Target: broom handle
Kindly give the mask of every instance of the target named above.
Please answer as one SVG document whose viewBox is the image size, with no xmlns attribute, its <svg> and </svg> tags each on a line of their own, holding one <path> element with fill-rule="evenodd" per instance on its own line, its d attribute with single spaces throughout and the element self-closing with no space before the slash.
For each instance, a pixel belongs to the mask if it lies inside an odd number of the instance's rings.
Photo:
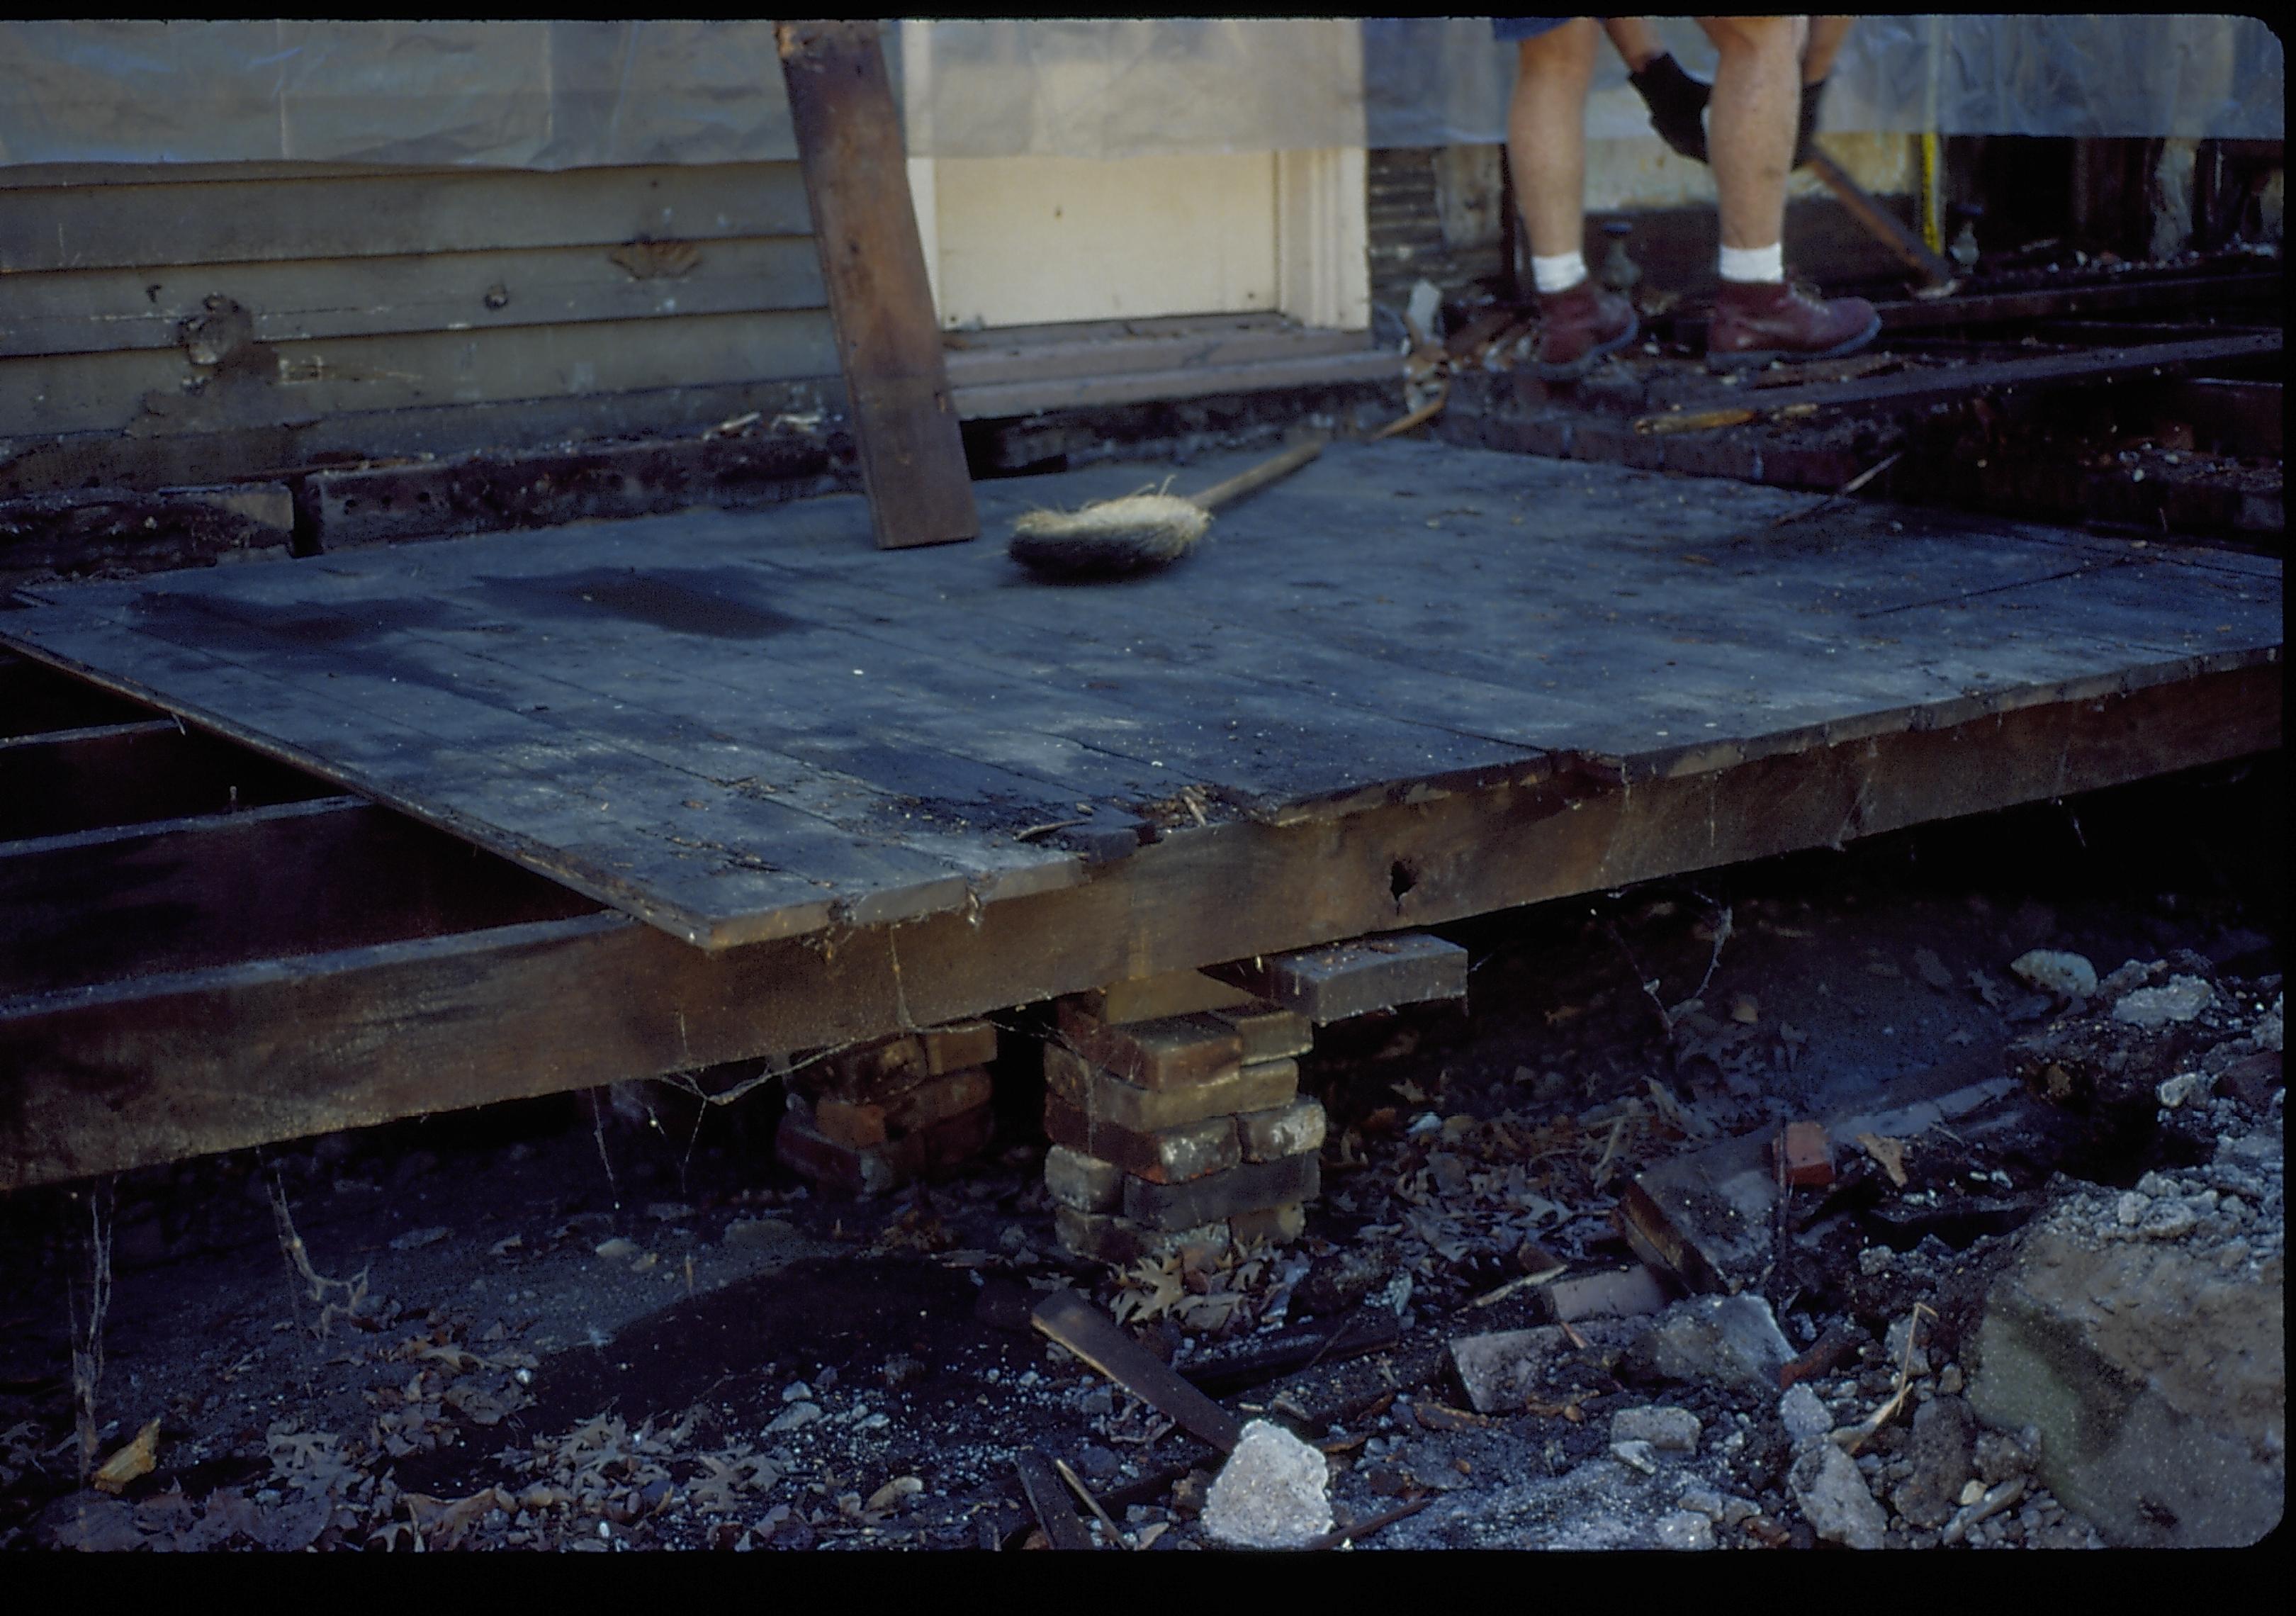
<svg viewBox="0 0 2296 1616">
<path fill-rule="evenodd" d="M 1286 475 L 1317 457 L 1324 447 L 1318 441 L 1307 441 L 1189 497 L 1192 503 L 1209 513 Z"/>
</svg>

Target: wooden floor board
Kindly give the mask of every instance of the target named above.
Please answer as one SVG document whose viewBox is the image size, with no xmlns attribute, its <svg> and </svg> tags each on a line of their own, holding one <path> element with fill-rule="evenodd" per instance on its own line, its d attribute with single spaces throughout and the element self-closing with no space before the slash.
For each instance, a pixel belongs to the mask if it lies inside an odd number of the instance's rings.
<svg viewBox="0 0 2296 1616">
<path fill-rule="evenodd" d="M 1182 490 L 1206 486 L 1256 456 L 1220 455 L 1184 469 L 1111 464 L 979 488 L 987 543 L 880 553 L 860 498 L 837 496 L 758 513 L 701 512 L 106 584 L 42 587 L 0 619 L 0 640 L 389 803 L 709 947 L 956 910 L 1091 879 L 1056 824 L 1145 814 L 1191 833 L 1171 805 L 1192 785 L 1213 816 L 1276 824 L 1586 768 L 1623 780 L 1680 775 L 1865 735 L 1918 732 L 2034 703 L 2087 699 L 2278 658 L 2280 571 L 2273 560 L 1861 501 L 1813 513 L 1808 497 L 1748 485 L 1400 441 L 1346 447 L 1221 515 L 1200 553 L 1160 573 L 1095 586 L 1039 583 L 1004 556 L 1001 538 L 1020 510 L 1117 495 L 1168 477 Z"/>
</svg>

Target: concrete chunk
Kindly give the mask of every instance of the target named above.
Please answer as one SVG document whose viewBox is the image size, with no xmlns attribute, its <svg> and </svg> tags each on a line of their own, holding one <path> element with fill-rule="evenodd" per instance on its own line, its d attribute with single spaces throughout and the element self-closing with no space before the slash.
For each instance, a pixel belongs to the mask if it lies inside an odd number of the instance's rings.
<svg viewBox="0 0 2296 1616">
<path fill-rule="evenodd" d="M 1322 1452 L 1272 1423 L 1255 1419 L 1244 1425 L 1241 1438 L 1207 1494 L 1202 1522 L 1207 1532 L 1219 1541 L 1245 1548 L 1297 1548 L 1333 1530 L 1329 1497 L 1329 1464 Z"/>
<path fill-rule="evenodd" d="M 1768 1303 L 1758 1295 L 1743 1293 L 1728 1297 L 1702 1296 L 1678 1303 L 1661 1315 L 1644 1337 L 1656 1371 L 1668 1379 L 1705 1382 L 1764 1392 L 1775 1390 L 1778 1371 L 1795 1356 L 1776 1324 Z"/>
</svg>

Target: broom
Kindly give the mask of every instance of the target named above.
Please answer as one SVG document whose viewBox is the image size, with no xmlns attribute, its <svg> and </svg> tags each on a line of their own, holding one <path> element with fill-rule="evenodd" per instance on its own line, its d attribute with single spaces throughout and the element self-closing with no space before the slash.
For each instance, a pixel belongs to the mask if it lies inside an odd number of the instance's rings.
<svg viewBox="0 0 2296 1616">
<path fill-rule="evenodd" d="M 1183 556 L 1204 536 L 1213 511 L 1292 472 L 1318 456 L 1323 444 L 1309 440 L 1187 498 L 1161 492 L 1144 493 L 1089 504 L 1074 512 L 1030 511 L 1016 521 L 1007 553 L 1015 560 L 1042 574 L 1067 577 L 1116 575 L 1161 566 Z"/>
</svg>

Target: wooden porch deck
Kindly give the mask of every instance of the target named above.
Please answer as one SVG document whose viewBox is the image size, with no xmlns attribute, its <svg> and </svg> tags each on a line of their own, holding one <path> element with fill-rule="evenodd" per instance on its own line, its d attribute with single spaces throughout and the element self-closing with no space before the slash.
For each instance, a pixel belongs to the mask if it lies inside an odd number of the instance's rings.
<svg viewBox="0 0 2296 1616">
<path fill-rule="evenodd" d="M 1412 442 L 1335 446 L 1301 474 L 1221 516 L 1201 552 L 1160 575 L 1088 586 L 1036 582 L 1003 554 L 1001 536 L 1018 510 L 1128 491 L 1171 470 L 1126 464 L 979 486 L 982 542 L 882 554 L 857 496 L 736 514 L 703 512 L 28 592 L 0 615 L 0 644 L 316 775 L 620 910 L 261 962 L 217 952 L 200 969 L 0 997 L 0 1070 L 12 1069 L 0 1182 L 150 1158 L 168 1129 L 201 1148 L 886 1033 L 1125 979 L 1447 919 L 2087 789 L 2279 745 L 2282 571 L 2276 559 L 1861 502 L 1824 510 L 1777 489 Z M 1243 455 L 1179 471 L 1183 492 L 1241 467 Z"/>
</svg>

